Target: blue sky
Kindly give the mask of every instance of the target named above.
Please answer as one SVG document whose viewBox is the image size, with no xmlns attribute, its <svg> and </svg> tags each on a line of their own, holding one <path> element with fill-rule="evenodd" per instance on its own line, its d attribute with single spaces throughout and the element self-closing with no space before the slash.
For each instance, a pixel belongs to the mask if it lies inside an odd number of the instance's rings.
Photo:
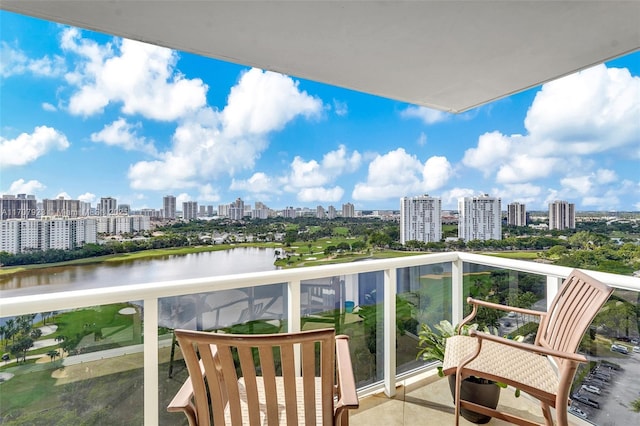
<svg viewBox="0 0 640 426">
<path fill-rule="evenodd" d="M 38 199 L 62 196 L 94 203 L 109 195 L 136 208 L 160 208 L 165 194 L 207 205 L 227 204 L 239 197 L 252 204 L 259 200 L 276 210 L 288 206 L 337 206 L 351 201 L 357 209 L 399 209 L 399 197 L 427 194 L 443 199 L 443 208 L 456 209 L 458 197 L 486 193 L 503 198 L 503 205 L 516 201 L 527 203 L 527 210 L 543 210 L 556 198 L 573 202 L 578 210 L 640 210 L 640 51 L 458 115 L 443 113 L 383 98 L 122 39 L 0 11 L 0 194 L 33 193 Z"/>
</svg>

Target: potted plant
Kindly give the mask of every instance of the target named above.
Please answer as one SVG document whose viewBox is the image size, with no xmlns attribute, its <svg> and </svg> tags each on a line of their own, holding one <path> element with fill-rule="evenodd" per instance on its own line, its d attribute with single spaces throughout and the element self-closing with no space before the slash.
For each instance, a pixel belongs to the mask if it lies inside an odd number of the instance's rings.
<svg viewBox="0 0 640 426">
<path fill-rule="evenodd" d="M 448 321 L 445 320 L 434 326 L 435 331 L 426 324 L 422 324 L 421 328 L 418 334 L 419 338 L 419 351 L 417 357 L 426 361 L 433 360 L 444 362 L 445 342 L 448 337 L 458 334 L 458 326 L 454 326 Z M 506 387 L 506 385 L 485 379 L 472 376 L 462 380 L 461 391 L 461 399 L 466 400 L 492 408 L 496 408 L 499 399 L 501 387 Z M 461 408 L 461 415 L 469 421 L 478 424 L 483 424 L 488 422 L 492 417 Z M 452 398 L 455 398 L 455 375 L 449 375 L 448 377 Z M 470 330 L 477 330 L 478 324 L 464 325 L 460 334 L 468 335 Z M 438 373 L 440 377 L 444 376 L 441 364 L 438 368 Z"/>
</svg>

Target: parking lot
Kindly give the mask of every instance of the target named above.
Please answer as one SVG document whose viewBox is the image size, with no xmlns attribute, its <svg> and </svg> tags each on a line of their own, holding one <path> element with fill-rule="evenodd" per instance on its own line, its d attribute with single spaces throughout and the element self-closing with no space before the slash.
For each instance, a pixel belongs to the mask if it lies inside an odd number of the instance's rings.
<svg viewBox="0 0 640 426">
<path fill-rule="evenodd" d="M 595 408 L 586 403 L 573 399 L 573 405 L 587 414 L 587 420 L 601 426 L 610 425 L 618 425 L 623 426 L 640 424 L 640 414 L 631 410 L 631 403 L 640 397 L 640 353 L 634 353 L 630 350 L 628 355 L 613 353 L 609 356 L 594 359 L 594 361 L 609 361 L 620 366 L 619 370 L 608 369 L 604 364 L 600 364 L 599 368 L 589 377 L 584 380 L 583 385 L 597 387 L 601 394 L 593 393 L 584 388 L 575 393 L 579 396 L 586 397 L 592 401 L 595 401 L 600 408 Z"/>
</svg>

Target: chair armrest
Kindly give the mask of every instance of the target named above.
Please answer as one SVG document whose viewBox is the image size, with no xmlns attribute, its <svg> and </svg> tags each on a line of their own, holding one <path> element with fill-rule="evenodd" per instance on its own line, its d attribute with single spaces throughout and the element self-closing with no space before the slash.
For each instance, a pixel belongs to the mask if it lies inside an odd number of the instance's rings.
<svg viewBox="0 0 640 426">
<path fill-rule="evenodd" d="M 359 408 L 359 401 L 356 389 L 348 342 L 349 338 L 345 335 L 338 335 L 336 338 L 336 354 L 337 372 L 338 394 L 338 400 L 336 406 L 336 411 L 340 409 Z"/>
<path fill-rule="evenodd" d="M 482 332 L 479 332 L 475 330 L 471 330 L 469 334 L 470 336 L 475 337 L 481 340 L 486 340 L 527 351 L 534 352 L 539 354 L 561 358 L 575 362 L 586 363 L 587 361 L 586 357 L 580 354 L 559 351 L 541 346 L 518 342 L 512 340 Z"/>
<path fill-rule="evenodd" d="M 192 406 L 193 389 L 190 376 L 185 381 L 182 386 L 171 401 L 168 406 L 166 411 L 173 412 L 177 412 L 185 410 L 185 408 Z"/>
<path fill-rule="evenodd" d="M 472 312 L 466 317 L 461 322 L 458 327 L 458 331 L 460 334 L 462 327 L 468 323 L 476 316 L 479 306 L 485 307 L 498 310 L 511 312 L 515 312 L 527 315 L 532 315 L 542 317 L 546 315 L 546 312 L 539 311 L 521 308 L 505 305 L 494 303 L 468 297 L 467 299 L 467 303 L 473 306 Z"/>
</svg>

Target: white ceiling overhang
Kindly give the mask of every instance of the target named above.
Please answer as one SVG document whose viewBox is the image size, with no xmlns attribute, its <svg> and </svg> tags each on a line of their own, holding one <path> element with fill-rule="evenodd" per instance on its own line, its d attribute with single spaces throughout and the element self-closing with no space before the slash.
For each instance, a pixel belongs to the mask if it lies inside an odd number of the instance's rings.
<svg viewBox="0 0 640 426">
<path fill-rule="evenodd" d="M 0 8 L 35 17 L 259 68 L 451 112 L 460 112 L 640 49 L 640 1 L 282 1 L 56 0 L 0 0 Z"/>
</svg>

